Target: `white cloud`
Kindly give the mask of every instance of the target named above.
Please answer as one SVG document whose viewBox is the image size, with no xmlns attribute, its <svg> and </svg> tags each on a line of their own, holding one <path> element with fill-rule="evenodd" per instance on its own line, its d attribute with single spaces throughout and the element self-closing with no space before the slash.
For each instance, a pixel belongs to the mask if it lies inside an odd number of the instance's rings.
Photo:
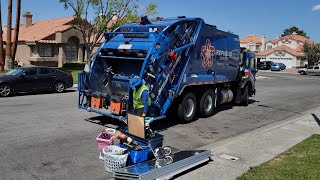
<svg viewBox="0 0 320 180">
<path fill-rule="evenodd" d="M 311 9 L 314 11 L 320 11 L 320 4 L 315 6 Z"/>
</svg>

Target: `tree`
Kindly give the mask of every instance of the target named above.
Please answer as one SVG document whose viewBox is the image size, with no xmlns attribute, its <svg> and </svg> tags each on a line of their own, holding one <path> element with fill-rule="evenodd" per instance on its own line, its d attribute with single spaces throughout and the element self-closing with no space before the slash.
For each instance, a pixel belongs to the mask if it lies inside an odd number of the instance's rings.
<svg viewBox="0 0 320 180">
<path fill-rule="evenodd" d="M 292 27 L 284 30 L 282 36 L 291 35 L 289 34 L 297 33 L 297 35 L 300 35 L 305 37 L 309 39 L 311 37 L 308 37 L 306 33 L 302 30 L 301 30 L 295 26 Z"/>
<path fill-rule="evenodd" d="M 4 56 L 3 49 L 4 51 L 3 46 L 3 36 L 2 21 L 2 16 L 1 5 L 1 1 L 0 4 L 0 71 L 3 71 L 4 69 Z"/>
<path fill-rule="evenodd" d="M 11 52 L 11 56 L 14 62 L 15 58 L 17 49 L 18 41 L 19 30 L 20 24 L 21 8 L 21 0 L 17 0 L 16 11 L 16 18 L 14 34 L 14 39 Z"/>
<path fill-rule="evenodd" d="M 8 10 L 7 29 L 6 49 L 5 58 L 5 67 L 4 65 L 5 70 L 10 70 L 14 68 L 14 64 L 17 47 L 18 41 L 19 30 L 20 24 L 21 4 L 21 0 L 17 0 L 16 3 L 17 4 L 16 11 L 16 23 L 14 31 L 14 40 L 12 43 L 12 0 L 8 0 Z"/>
<path fill-rule="evenodd" d="M 304 59 L 308 61 L 308 65 L 310 66 L 316 64 L 318 64 L 320 60 L 320 44 L 318 43 L 304 43 L 303 48 L 304 55 Z"/>
<path fill-rule="evenodd" d="M 8 0 L 8 9 L 7 26 L 7 33 L 6 48 L 5 65 L 5 70 L 9 70 L 13 69 L 12 63 L 13 65 L 11 54 L 11 43 L 12 23 L 12 0 Z"/>
<path fill-rule="evenodd" d="M 85 42 L 85 49 L 88 56 L 90 57 L 96 44 L 102 40 L 104 32 L 113 30 L 117 27 L 123 24 L 131 21 L 135 21 L 139 20 L 139 15 L 138 10 L 141 10 L 141 5 L 138 4 L 138 0 L 59 0 L 59 2 L 63 4 L 65 9 L 72 9 L 74 13 L 75 19 L 72 25 L 78 29 L 79 29 Z M 152 15 L 157 14 L 157 5 L 154 3 L 149 3 L 142 14 L 147 15 Z M 88 13 L 90 8 L 95 11 L 94 17 L 91 23 L 88 19 Z M 87 65 L 91 64 L 90 63 L 90 58 L 87 59 Z M 114 18 L 116 18 L 116 22 L 114 22 Z"/>
</svg>

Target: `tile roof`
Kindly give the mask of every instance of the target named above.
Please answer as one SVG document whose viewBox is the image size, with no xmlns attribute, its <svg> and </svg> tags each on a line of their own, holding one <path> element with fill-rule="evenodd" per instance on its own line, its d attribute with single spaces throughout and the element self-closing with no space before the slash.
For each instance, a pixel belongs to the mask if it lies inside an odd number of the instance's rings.
<svg viewBox="0 0 320 180">
<path fill-rule="evenodd" d="M 307 42 L 309 43 L 313 43 L 315 42 L 303 36 L 295 34 L 291 34 L 289 35 L 285 35 L 287 36 L 280 37 L 277 39 L 275 39 L 267 42 L 272 42 L 270 43 L 275 44 L 282 40 L 290 39 L 298 41 L 303 43 Z"/>
<path fill-rule="evenodd" d="M 31 26 L 27 27 L 23 26 L 25 25 L 20 25 L 19 37 L 19 41 L 36 41 L 43 40 L 43 39 L 60 31 L 64 31 L 72 27 L 70 24 L 74 19 L 74 17 L 66 17 L 64 18 L 59 18 L 55 19 L 43 20 L 33 22 Z M 6 34 L 3 34 L 4 38 L 5 41 L 6 39 Z"/>
<path fill-rule="evenodd" d="M 260 44 L 258 43 L 262 44 L 262 38 L 264 38 L 260 36 L 250 35 L 244 38 L 241 38 L 240 41 L 240 43 L 253 43 Z"/>
<path fill-rule="evenodd" d="M 266 56 L 271 54 L 277 51 L 284 51 L 295 56 L 303 56 L 302 47 L 300 46 L 299 48 L 295 49 L 293 49 L 285 45 L 284 45 L 271 49 L 267 50 L 262 52 L 256 53 L 256 56 Z"/>
</svg>

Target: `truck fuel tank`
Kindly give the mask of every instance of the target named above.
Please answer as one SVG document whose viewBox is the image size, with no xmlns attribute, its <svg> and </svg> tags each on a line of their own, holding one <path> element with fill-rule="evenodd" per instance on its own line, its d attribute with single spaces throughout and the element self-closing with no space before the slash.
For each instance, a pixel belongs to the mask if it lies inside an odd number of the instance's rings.
<svg viewBox="0 0 320 180">
<path fill-rule="evenodd" d="M 220 89 L 222 90 L 218 91 L 218 95 L 219 99 L 218 97 L 219 101 L 218 100 L 219 104 L 224 104 L 232 101 L 233 99 L 233 92 L 231 90 L 227 89 Z"/>
</svg>

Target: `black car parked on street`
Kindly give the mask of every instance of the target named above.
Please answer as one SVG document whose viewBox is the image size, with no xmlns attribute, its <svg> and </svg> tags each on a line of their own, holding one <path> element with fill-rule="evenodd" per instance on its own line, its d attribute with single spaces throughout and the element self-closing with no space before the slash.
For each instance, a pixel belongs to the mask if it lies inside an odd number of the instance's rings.
<svg viewBox="0 0 320 180">
<path fill-rule="evenodd" d="M 0 75 L 0 96 L 4 97 L 9 96 L 16 93 L 23 92 L 31 92 L 52 91 L 60 93 L 66 91 L 64 90 L 73 86 L 73 79 L 72 74 L 70 74 L 60 70 L 48 67 L 32 66 L 34 67 L 23 67 L 12 70 L 8 72 L 3 75 Z"/>
<path fill-rule="evenodd" d="M 264 61 L 260 62 L 260 66 L 259 64 L 260 70 L 270 70 L 273 63 L 273 61 Z"/>
</svg>

